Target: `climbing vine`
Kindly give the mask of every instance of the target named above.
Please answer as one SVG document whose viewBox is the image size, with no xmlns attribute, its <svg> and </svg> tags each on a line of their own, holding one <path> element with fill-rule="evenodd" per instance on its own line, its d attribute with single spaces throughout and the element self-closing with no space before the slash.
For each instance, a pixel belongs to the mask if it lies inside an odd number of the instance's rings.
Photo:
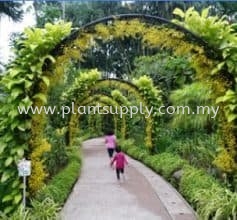
<svg viewBox="0 0 237 220">
<path fill-rule="evenodd" d="M 110 106 L 114 109 L 113 113 L 114 111 L 113 117 L 115 125 L 115 129 L 117 132 L 117 122 L 119 118 L 120 120 L 120 111 L 119 106 L 120 106 L 118 102 L 112 99 L 113 98 L 102 94 L 94 94 L 96 95 L 91 95 L 84 99 L 80 104 L 81 107 L 86 108 L 90 103 L 90 105 L 94 103 L 96 104 L 89 107 L 92 112 L 91 114 L 98 113 L 99 111 L 100 115 L 102 115 L 110 113 L 109 112 L 108 106 L 109 108 Z M 76 114 L 72 114 L 69 125 L 70 143 L 73 144 L 73 139 L 75 138 L 77 131 L 78 126 L 79 128 L 79 119 L 81 114 L 79 112 Z M 85 114 L 90 115 L 90 113 L 85 110 L 85 112 L 79 111 Z M 122 115 L 122 120 L 125 121 L 124 117 L 126 116 Z M 75 105 L 79 107 L 79 103 Z M 97 120 L 101 121 L 101 117 Z M 101 107 L 98 110 L 97 107 Z M 90 128 L 90 124 L 89 122 L 89 126 Z M 126 129 L 126 126 L 125 128 L 122 129 Z M 117 113 L 117 114 L 114 113 L 118 112 Z"/>
<path fill-rule="evenodd" d="M 186 14 L 176 9 L 175 14 L 180 16 L 183 21 L 179 21 L 179 25 L 183 25 L 202 37 L 212 46 L 219 47 L 217 53 L 210 50 L 202 43 L 195 41 L 195 37 L 186 31 L 170 24 L 156 25 L 141 21 L 137 19 L 127 20 L 121 20 L 113 18 L 106 24 L 91 25 L 80 30 L 65 38 L 71 31 L 70 24 L 45 25 L 45 29 L 26 29 L 22 37 L 17 43 L 16 58 L 11 64 L 1 82 L 5 95 L 4 104 L 1 108 L 0 138 L 0 171 L 1 177 L 0 192 L 2 196 L 0 206 L 7 213 L 11 212 L 21 201 L 20 180 L 17 176 L 16 163 L 24 156 L 32 160 L 32 173 L 29 183 L 32 194 L 41 188 L 47 175 L 43 163 L 43 153 L 51 149 L 44 131 L 48 118 L 43 114 L 20 114 L 17 110 L 18 106 L 22 108 L 30 106 L 37 107 L 47 104 L 47 96 L 49 89 L 54 86 L 63 79 L 65 68 L 72 59 L 84 61 L 86 51 L 97 43 L 96 39 L 101 39 L 106 42 L 116 39 L 122 39 L 129 37 L 141 40 L 145 46 L 152 48 L 163 48 L 171 50 L 175 55 L 185 55 L 190 58 L 192 65 L 196 71 L 197 80 L 211 82 L 215 94 L 214 99 L 221 103 L 220 126 L 224 140 L 221 153 L 215 162 L 224 171 L 233 172 L 236 168 L 236 147 L 236 102 L 235 79 L 237 70 L 236 61 L 236 48 L 237 38 L 232 26 L 223 19 L 211 18 L 206 10 L 200 15 L 190 9 Z M 71 88 L 63 96 L 70 97 L 70 101 L 77 101 L 78 105 L 98 88 L 112 86 L 128 91 L 146 106 L 153 106 L 155 112 L 161 103 L 160 91 L 152 85 L 152 80 L 145 76 L 130 83 L 123 83 L 117 80 L 100 80 L 100 73 L 94 69 L 89 73 L 81 73 Z M 151 150 L 157 139 L 159 115 L 155 114 L 146 119 L 146 144 Z M 75 128 L 76 123 L 76 117 L 69 122 L 69 127 Z M 210 31 L 203 31 L 205 25 L 209 25 Z"/>
<path fill-rule="evenodd" d="M 219 18 L 216 16 L 209 16 L 209 8 L 205 9 L 200 13 L 194 10 L 194 8 L 190 8 L 185 12 L 177 8 L 174 12 L 180 19 L 173 21 L 189 29 L 200 36 L 208 42 L 208 44 L 218 49 L 217 55 L 219 60 L 215 67 L 208 72 L 201 76 L 201 80 L 208 80 L 212 82 L 213 98 L 219 104 L 221 111 L 219 117 L 219 127 L 222 140 L 220 145 L 219 154 L 214 161 L 214 163 L 218 168 L 224 172 L 231 173 L 235 172 L 237 168 L 237 162 L 236 157 L 237 153 L 236 148 L 237 135 L 236 137 L 237 101 L 236 81 L 237 67 L 236 63 L 237 59 L 236 55 L 237 51 L 237 36 L 233 25 L 229 24 L 225 17 Z"/>
<path fill-rule="evenodd" d="M 33 29 L 29 28 L 24 31 L 23 35 L 17 42 L 16 58 L 10 65 L 6 73 L 1 81 L 2 88 L 4 88 L 5 97 L 4 104 L 1 108 L 0 139 L 0 167 L 1 184 L 0 188 L 1 198 L 0 207 L 5 213 L 9 213 L 18 206 L 22 198 L 20 189 L 21 185 L 20 179 L 17 174 L 17 170 L 16 165 L 23 156 L 32 159 L 32 172 L 30 184 L 32 192 L 40 188 L 46 175 L 42 162 L 42 153 L 51 149 L 46 139 L 43 138 L 43 132 L 45 125 L 45 120 L 43 115 L 31 114 L 21 114 L 18 108 L 26 108 L 30 106 L 40 106 L 47 102 L 47 89 L 50 85 L 49 77 L 44 72 L 45 65 L 54 62 L 54 58 L 50 54 L 51 50 L 70 32 L 70 24 L 60 24 L 54 25 L 50 24 L 46 24 L 44 29 L 37 28 Z"/>
</svg>

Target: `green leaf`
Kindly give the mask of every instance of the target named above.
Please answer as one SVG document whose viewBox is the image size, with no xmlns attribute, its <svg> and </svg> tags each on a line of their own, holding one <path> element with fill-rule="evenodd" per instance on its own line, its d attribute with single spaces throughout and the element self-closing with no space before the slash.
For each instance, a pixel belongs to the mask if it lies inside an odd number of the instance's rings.
<svg viewBox="0 0 237 220">
<path fill-rule="evenodd" d="M 229 104 L 228 106 L 231 111 L 234 111 L 236 109 L 237 105 L 235 104 Z"/>
<path fill-rule="evenodd" d="M 20 114 L 18 113 L 17 109 L 12 109 L 14 110 L 9 111 L 8 116 L 12 119 L 16 117 L 16 116 Z"/>
<path fill-rule="evenodd" d="M 19 180 L 17 179 L 13 181 L 11 186 L 12 188 L 16 188 L 19 184 Z"/>
<path fill-rule="evenodd" d="M 26 90 L 27 89 L 31 87 L 33 83 L 31 82 L 33 81 L 25 80 L 24 79 L 25 85 Z"/>
<path fill-rule="evenodd" d="M 231 122 L 237 118 L 237 115 L 235 114 L 228 114 L 227 117 L 227 121 L 230 122 Z"/>
<path fill-rule="evenodd" d="M 14 85 L 18 84 L 16 85 L 18 85 L 22 83 L 24 83 L 25 80 L 22 78 L 23 79 L 11 80 L 6 83 L 6 87 L 10 90 L 13 86 Z"/>
<path fill-rule="evenodd" d="M 8 167 L 13 161 L 13 157 L 8 157 L 6 161 L 5 162 L 5 166 Z"/>
<path fill-rule="evenodd" d="M 2 200 L 2 202 L 5 202 L 13 200 L 13 196 L 8 194 L 9 195 L 4 196 Z"/>
<path fill-rule="evenodd" d="M 14 203 L 17 204 L 19 203 L 22 198 L 22 196 L 23 195 L 19 194 L 15 196 L 14 199 Z"/>
<path fill-rule="evenodd" d="M 206 9 L 203 9 L 201 13 L 201 17 L 206 18 L 207 18 L 209 12 L 209 8 L 204 8 Z"/>
<path fill-rule="evenodd" d="M 34 76 L 33 74 L 27 74 L 26 77 L 31 80 L 33 80 Z"/>
<path fill-rule="evenodd" d="M 224 96 L 220 96 L 222 97 L 218 97 L 216 100 L 216 104 L 221 103 L 219 102 L 224 102 Z"/>
<path fill-rule="evenodd" d="M 5 182 L 6 181 L 10 178 L 10 174 L 8 172 L 4 172 L 1 178 L 1 183 Z"/>
<path fill-rule="evenodd" d="M 236 94 L 234 91 L 229 89 L 226 93 L 225 96 L 235 96 Z"/>
<path fill-rule="evenodd" d="M 43 82 L 45 83 L 48 88 L 50 84 L 50 81 L 48 77 L 44 76 L 41 77 Z"/>
<path fill-rule="evenodd" d="M 7 145 L 6 143 L 1 142 L 0 145 L 0 156 L 2 154 Z"/>
<path fill-rule="evenodd" d="M 7 214 L 13 211 L 15 207 L 11 205 L 12 206 L 6 206 L 8 207 L 4 208 L 4 213 Z"/>
<path fill-rule="evenodd" d="M 177 8 L 175 8 L 174 12 L 173 10 L 173 14 L 174 14 L 182 18 L 184 18 L 185 14 L 184 13 L 181 9 Z"/>
<path fill-rule="evenodd" d="M 29 96 L 26 96 L 24 99 L 22 99 L 22 103 L 19 104 L 20 107 L 23 107 L 23 106 L 31 106 L 34 103 L 30 100 Z M 24 103 L 22 104 L 22 103 Z"/>
<path fill-rule="evenodd" d="M 39 93 L 33 96 L 34 99 L 40 99 L 43 103 L 47 103 L 47 99 L 46 95 L 42 93 Z"/>
<path fill-rule="evenodd" d="M 11 95 L 14 99 L 19 96 L 19 95 L 23 93 L 23 90 L 20 88 L 14 88 L 13 90 L 12 88 Z"/>
<path fill-rule="evenodd" d="M 30 69 L 32 72 L 36 72 L 37 68 L 37 66 L 31 66 Z"/>
<path fill-rule="evenodd" d="M 225 62 L 222 62 L 218 64 L 216 68 L 215 68 L 211 71 L 211 75 L 214 75 L 220 72 L 220 71 L 223 67 L 225 64 Z"/>
<path fill-rule="evenodd" d="M 21 157 L 24 155 L 24 149 L 20 148 L 18 149 L 17 150 L 17 154 L 20 158 Z"/>
<path fill-rule="evenodd" d="M 34 51 L 38 46 L 39 45 L 33 44 L 32 44 L 29 46 L 32 51 Z"/>
<path fill-rule="evenodd" d="M 11 76 L 13 78 L 19 74 L 20 72 L 21 74 L 21 69 L 13 68 L 11 69 L 9 69 L 8 73 L 9 71 L 9 76 Z"/>
</svg>

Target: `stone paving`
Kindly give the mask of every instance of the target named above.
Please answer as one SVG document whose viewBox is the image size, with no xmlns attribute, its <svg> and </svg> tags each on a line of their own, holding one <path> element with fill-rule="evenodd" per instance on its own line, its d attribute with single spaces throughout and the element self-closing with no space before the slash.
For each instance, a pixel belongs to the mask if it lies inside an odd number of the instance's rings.
<svg viewBox="0 0 237 220">
<path fill-rule="evenodd" d="M 61 214 L 62 220 L 172 220 L 196 220 L 195 214 L 191 208 L 174 188 L 161 177 L 140 163 L 128 157 L 129 166 L 125 170 L 125 181 L 117 182 L 115 171 L 109 165 L 109 159 L 104 144 L 104 138 L 96 138 L 84 142 L 82 147 L 83 149 L 83 165 L 81 174 L 62 210 Z"/>
</svg>

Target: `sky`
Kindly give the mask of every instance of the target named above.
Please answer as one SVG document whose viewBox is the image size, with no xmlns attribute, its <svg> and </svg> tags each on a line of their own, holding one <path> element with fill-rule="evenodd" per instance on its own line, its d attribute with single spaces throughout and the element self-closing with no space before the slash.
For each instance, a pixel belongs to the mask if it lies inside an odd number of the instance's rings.
<svg viewBox="0 0 237 220">
<path fill-rule="evenodd" d="M 33 9 L 32 8 L 29 12 L 25 13 L 24 12 L 24 17 L 22 21 L 20 22 L 14 22 L 6 16 L 5 15 L 1 15 L 0 20 L 0 61 L 4 63 L 5 64 L 7 63 L 9 58 L 12 53 L 10 50 L 9 44 L 9 40 L 12 32 L 21 32 L 23 31 L 25 27 L 34 26 L 35 24 L 35 17 L 33 11 Z M 28 7 L 30 7 L 32 3 L 32 2 L 26 2 L 23 7 L 25 11 Z"/>
</svg>

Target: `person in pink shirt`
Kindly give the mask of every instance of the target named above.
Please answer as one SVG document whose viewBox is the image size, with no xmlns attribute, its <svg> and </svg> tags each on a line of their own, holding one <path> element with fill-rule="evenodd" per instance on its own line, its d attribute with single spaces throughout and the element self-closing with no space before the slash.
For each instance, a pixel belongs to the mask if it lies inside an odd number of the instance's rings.
<svg viewBox="0 0 237 220">
<path fill-rule="evenodd" d="M 113 131 L 111 131 L 107 133 L 105 137 L 105 144 L 107 148 L 108 154 L 110 158 L 110 160 L 113 156 L 114 151 L 116 147 L 116 137 Z"/>
<path fill-rule="evenodd" d="M 114 162 L 115 162 L 115 166 L 116 170 L 117 179 L 120 180 L 120 172 L 123 176 L 123 180 L 124 178 L 124 168 L 126 164 L 127 166 L 128 162 L 129 161 L 127 161 L 124 153 L 120 151 L 122 150 L 121 149 L 118 145 L 115 150 L 116 150 L 116 154 L 111 161 L 110 165 L 111 165 L 112 168 Z"/>
</svg>

